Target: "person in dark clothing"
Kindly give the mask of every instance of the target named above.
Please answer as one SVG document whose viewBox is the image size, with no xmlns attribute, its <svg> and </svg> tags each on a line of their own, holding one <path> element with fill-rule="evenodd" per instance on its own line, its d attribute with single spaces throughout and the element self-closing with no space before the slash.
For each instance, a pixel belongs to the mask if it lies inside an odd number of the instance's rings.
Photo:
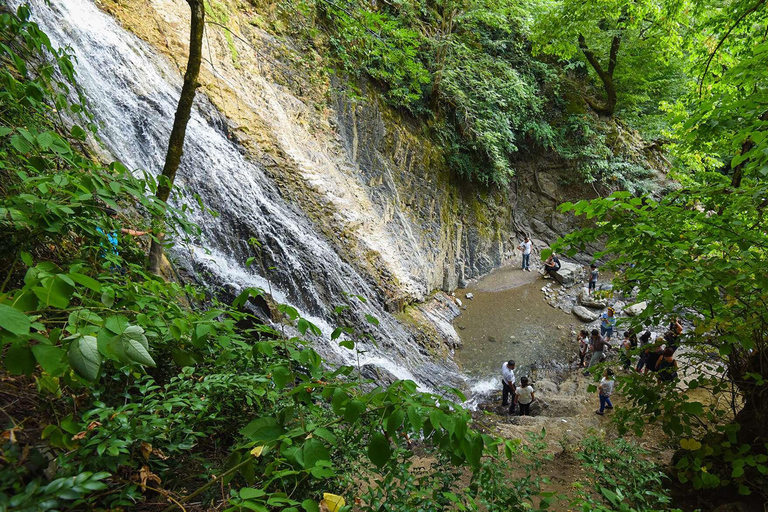
<svg viewBox="0 0 768 512">
<path fill-rule="evenodd" d="M 661 382 L 674 382 L 677 378 L 677 362 L 674 357 L 674 350 L 668 347 L 667 347 L 660 358 L 659 357 L 656 363 L 656 370 L 658 378 Z"/>
<path fill-rule="evenodd" d="M 664 351 L 661 345 L 659 345 L 649 352 L 646 358 L 646 372 L 656 372 L 657 368 L 657 364 L 659 360 L 662 356 Z"/>
<path fill-rule="evenodd" d="M 641 372 L 645 366 L 647 357 L 650 352 L 652 348 L 650 344 L 651 336 L 651 331 L 646 331 L 640 336 L 639 340 L 640 346 L 643 350 L 640 354 L 639 360 L 636 366 L 636 371 Z"/>
<path fill-rule="evenodd" d="M 683 331 L 683 328 L 678 317 L 675 317 L 670 323 L 668 331 L 665 333 L 664 337 L 667 347 L 672 349 L 673 353 L 677 350 L 679 343 L 679 338 Z"/>
<path fill-rule="evenodd" d="M 547 278 L 547 274 L 550 278 L 554 278 L 554 274 L 561 269 L 561 264 L 558 258 L 553 252 L 544 264 L 544 268 L 545 278 Z"/>
</svg>

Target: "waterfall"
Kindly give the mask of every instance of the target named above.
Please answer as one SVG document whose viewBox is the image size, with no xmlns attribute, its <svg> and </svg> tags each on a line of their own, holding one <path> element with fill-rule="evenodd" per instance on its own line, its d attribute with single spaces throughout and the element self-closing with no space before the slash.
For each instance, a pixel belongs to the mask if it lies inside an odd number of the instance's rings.
<svg viewBox="0 0 768 512">
<path fill-rule="evenodd" d="M 180 247 L 172 254 L 181 264 L 194 271 L 205 285 L 238 291 L 246 287 L 270 288 L 275 300 L 290 304 L 323 330 L 323 337 L 315 342 L 319 352 L 335 363 L 356 363 L 356 356 L 330 339 L 335 306 L 344 301 L 344 291 L 368 298 L 352 308 L 358 326 L 365 326 L 365 314 L 379 318 L 379 326 L 368 326 L 379 345 L 366 344 L 360 362 L 382 368 L 397 378 L 415 380 L 424 390 L 447 384 L 458 386 L 462 379 L 453 361 L 435 362 L 396 319 L 387 313 L 375 289 L 351 266 L 343 261 L 303 212 L 288 198 L 284 198 L 259 165 L 245 156 L 243 150 L 228 137 L 226 121 L 202 92 L 198 92 L 187 132 L 181 164 L 176 180 L 177 187 L 199 194 L 205 205 L 220 213 L 216 218 L 193 209 L 190 219 L 201 227 L 202 235 L 188 248 Z M 57 47 L 69 47 L 75 55 L 77 76 L 99 128 L 102 151 L 140 173 L 142 169 L 156 176 L 161 171 L 181 86 L 180 72 L 151 47 L 120 26 L 88 0 L 31 0 L 32 16 Z M 247 242 L 251 237 L 260 241 L 264 267 L 276 269 L 260 276 L 261 268 L 245 267 L 246 258 L 256 255 Z"/>
</svg>

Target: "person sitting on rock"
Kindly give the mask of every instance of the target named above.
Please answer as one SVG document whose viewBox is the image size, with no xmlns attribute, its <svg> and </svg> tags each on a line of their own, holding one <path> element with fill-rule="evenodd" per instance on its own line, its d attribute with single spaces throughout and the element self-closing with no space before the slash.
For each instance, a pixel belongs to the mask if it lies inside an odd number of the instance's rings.
<svg viewBox="0 0 768 512">
<path fill-rule="evenodd" d="M 554 252 L 553 252 L 544 264 L 544 278 L 546 279 L 555 277 L 555 273 L 560 270 L 561 264 L 558 258 Z"/>
</svg>

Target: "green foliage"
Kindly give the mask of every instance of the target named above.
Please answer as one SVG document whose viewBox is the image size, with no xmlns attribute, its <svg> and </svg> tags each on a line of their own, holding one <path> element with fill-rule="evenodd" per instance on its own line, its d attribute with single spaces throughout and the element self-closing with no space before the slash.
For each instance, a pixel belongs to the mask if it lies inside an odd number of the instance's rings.
<svg viewBox="0 0 768 512">
<path fill-rule="evenodd" d="M 585 511 L 641 511 L 670 510 L 671 500 L 664 486 L 665 477 L 660 467 L 649 460 L 650 453 L 631 442 L 621 438 L 611 441 L 591 435 L 583 441 L 581 450 L 575 453 L 587 473 L 587 481 L 576 484 L 580 497 L 573 505 L 579 506 Z"/>
<path fill-rule="evenodd" d="M 556 56 L 567 61 L 574 61 L 571 65 L 586 68 L 601 89 L 615 87 L 621 112 L 640 121 L 639 126 L 647 125 L 646 115 L 658 115 L 659 100 L 673 98 L 681 92 L 681 84 L 686 80 L 683 72 L 682 40 L 687 20 L 685 3 L 651 0 L 628 2 L 624 0 L 592 0 L 585 2 L 565 0 L 539 2 L 531 35 L 535 52 Z M 611 48 L 616 45 L 615 62 L 611 66 Z M 588 57 L 590 53 L 594 55 L 598 68 Z M 639 113 L 643 118 L 635 118 Z"/>
<path fill-rule="evenodd" d="M 459 3 L 450 0 L 436 4 L 419 0 L 384 4 L 376 8 L 365 2 L 319 0 L 302 5 L 302 12 L 317 12 L 325 27 L 331 52 L 339 69 L 351 78 L 369 77 L 382 86 L 388 104 L 425 118 L 432 127 L 434 137 L 448 150 L 448 164 L 464 177 L 488 185 L 504 185 L 514 173 L 513 159 L 522 151 L 551 146 L 555 135 L 547 120 L 547 91 L 556 80 L 556 74 L 548 65 L 532 60 L 526 46 L 524 27 L 525 14 L 517 3 L 478 1 Z M 292 17 L 295 13 L 293 4 L 286 8 Z"/>
</svg>

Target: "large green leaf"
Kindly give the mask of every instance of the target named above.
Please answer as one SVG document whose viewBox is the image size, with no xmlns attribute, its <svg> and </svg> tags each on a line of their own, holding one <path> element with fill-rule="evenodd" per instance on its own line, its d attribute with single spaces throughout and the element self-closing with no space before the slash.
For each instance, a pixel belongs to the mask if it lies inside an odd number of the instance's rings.
<svg viewBox="0 0 768 512">
<path fill-rule="evenodd" d="M 0 303 L 0 327 L 15 334 L 25 334 L 29 333 L 30 325 L 31 324 L 29 318 L 22 312 L 14 308 Z"/>
<path fill-rule="evenodd" d="M 305 441 L 302 447 L 303 466 L 307 469 L 314 467 L 320 460 L 330 460 L 330 454 L 322 442 L 315 438 L 310 438 Z"/>
<path fill-rule="evenodd" d="M 127 327 L 123 333 L 119 337 L 122 344 L 124 352 L 130 360 L 145 365 L 154 367 L 155 363 L 148 351 L 148 343 L 143 329 L 140 326 L 132 325 Z"/>
<path fill-rule="evenodd" d="M 370 459 L 376 466 L 380 468 L 384 466 L 390 458 L 392 453 L 389 442 L 384 435 L 380 433 L 377 433 L 372 436 L 368 449 L 368 455 Z"/>
<path fill-rule="evenodd" d="M 70 273 L 69 276 L 73 281 L 86 287 L 96 292 L 101 292 L 101 284 L 96 280 L 88 276 L 82 274 L 76 273 Z"/>
<path fill-rule="evenodd" d="M 61 348 L 49 345 L 39 344 L 32 347 L 32 351 L 39 365 L 48 373 L 53 376 L 60 376 L 66 370 L 67 364 L 65 360 L 66 353 Z"/>
<path fill-rule="evenodd" d="M 66 282 L 58 276 L 53 276 L 43 279 L 41 287 L 35 287 L 33 291 L 45 306 L 51 306 L 63 309 L 67 307 L 74 290 L 73 286 Z"/>
<path fill-rule="evenodd" d="M 267 442 L 272 441 L 280 437 L 285 431 L 275 418 L 271 417 L 262 417 L 252 421 L 241 430 L 242 435 L 256 442 Z"/>
<path fill-rule="evenodd" d="M 84 336 L 76 339 L 71 342 L 68 356 L 70 364 L 77 373 L 84 378 L 92 381 L 97 378 L 101 366 L 102 358 L 98 350 L 96 337 L 90 336 Z"/>
<path fill-rule="evenodd" d="M 22 374 L 29 375 L 34 371 L 35 365 L 35 359 L 33 353 L 27 345 L 13 345 L 9 348 L 5 358 L 5 364 L 6 368 L 10 374 L 18 375 Z"/>
<path fill-rule="evenodd" d="M 357 400 L 353 400 L 348 403 L 344 412 L 344 418 L 347 422 L 352 423 L 356 421 L 365 410 L 367 408 L 363 402 Z"/>
</svg>

